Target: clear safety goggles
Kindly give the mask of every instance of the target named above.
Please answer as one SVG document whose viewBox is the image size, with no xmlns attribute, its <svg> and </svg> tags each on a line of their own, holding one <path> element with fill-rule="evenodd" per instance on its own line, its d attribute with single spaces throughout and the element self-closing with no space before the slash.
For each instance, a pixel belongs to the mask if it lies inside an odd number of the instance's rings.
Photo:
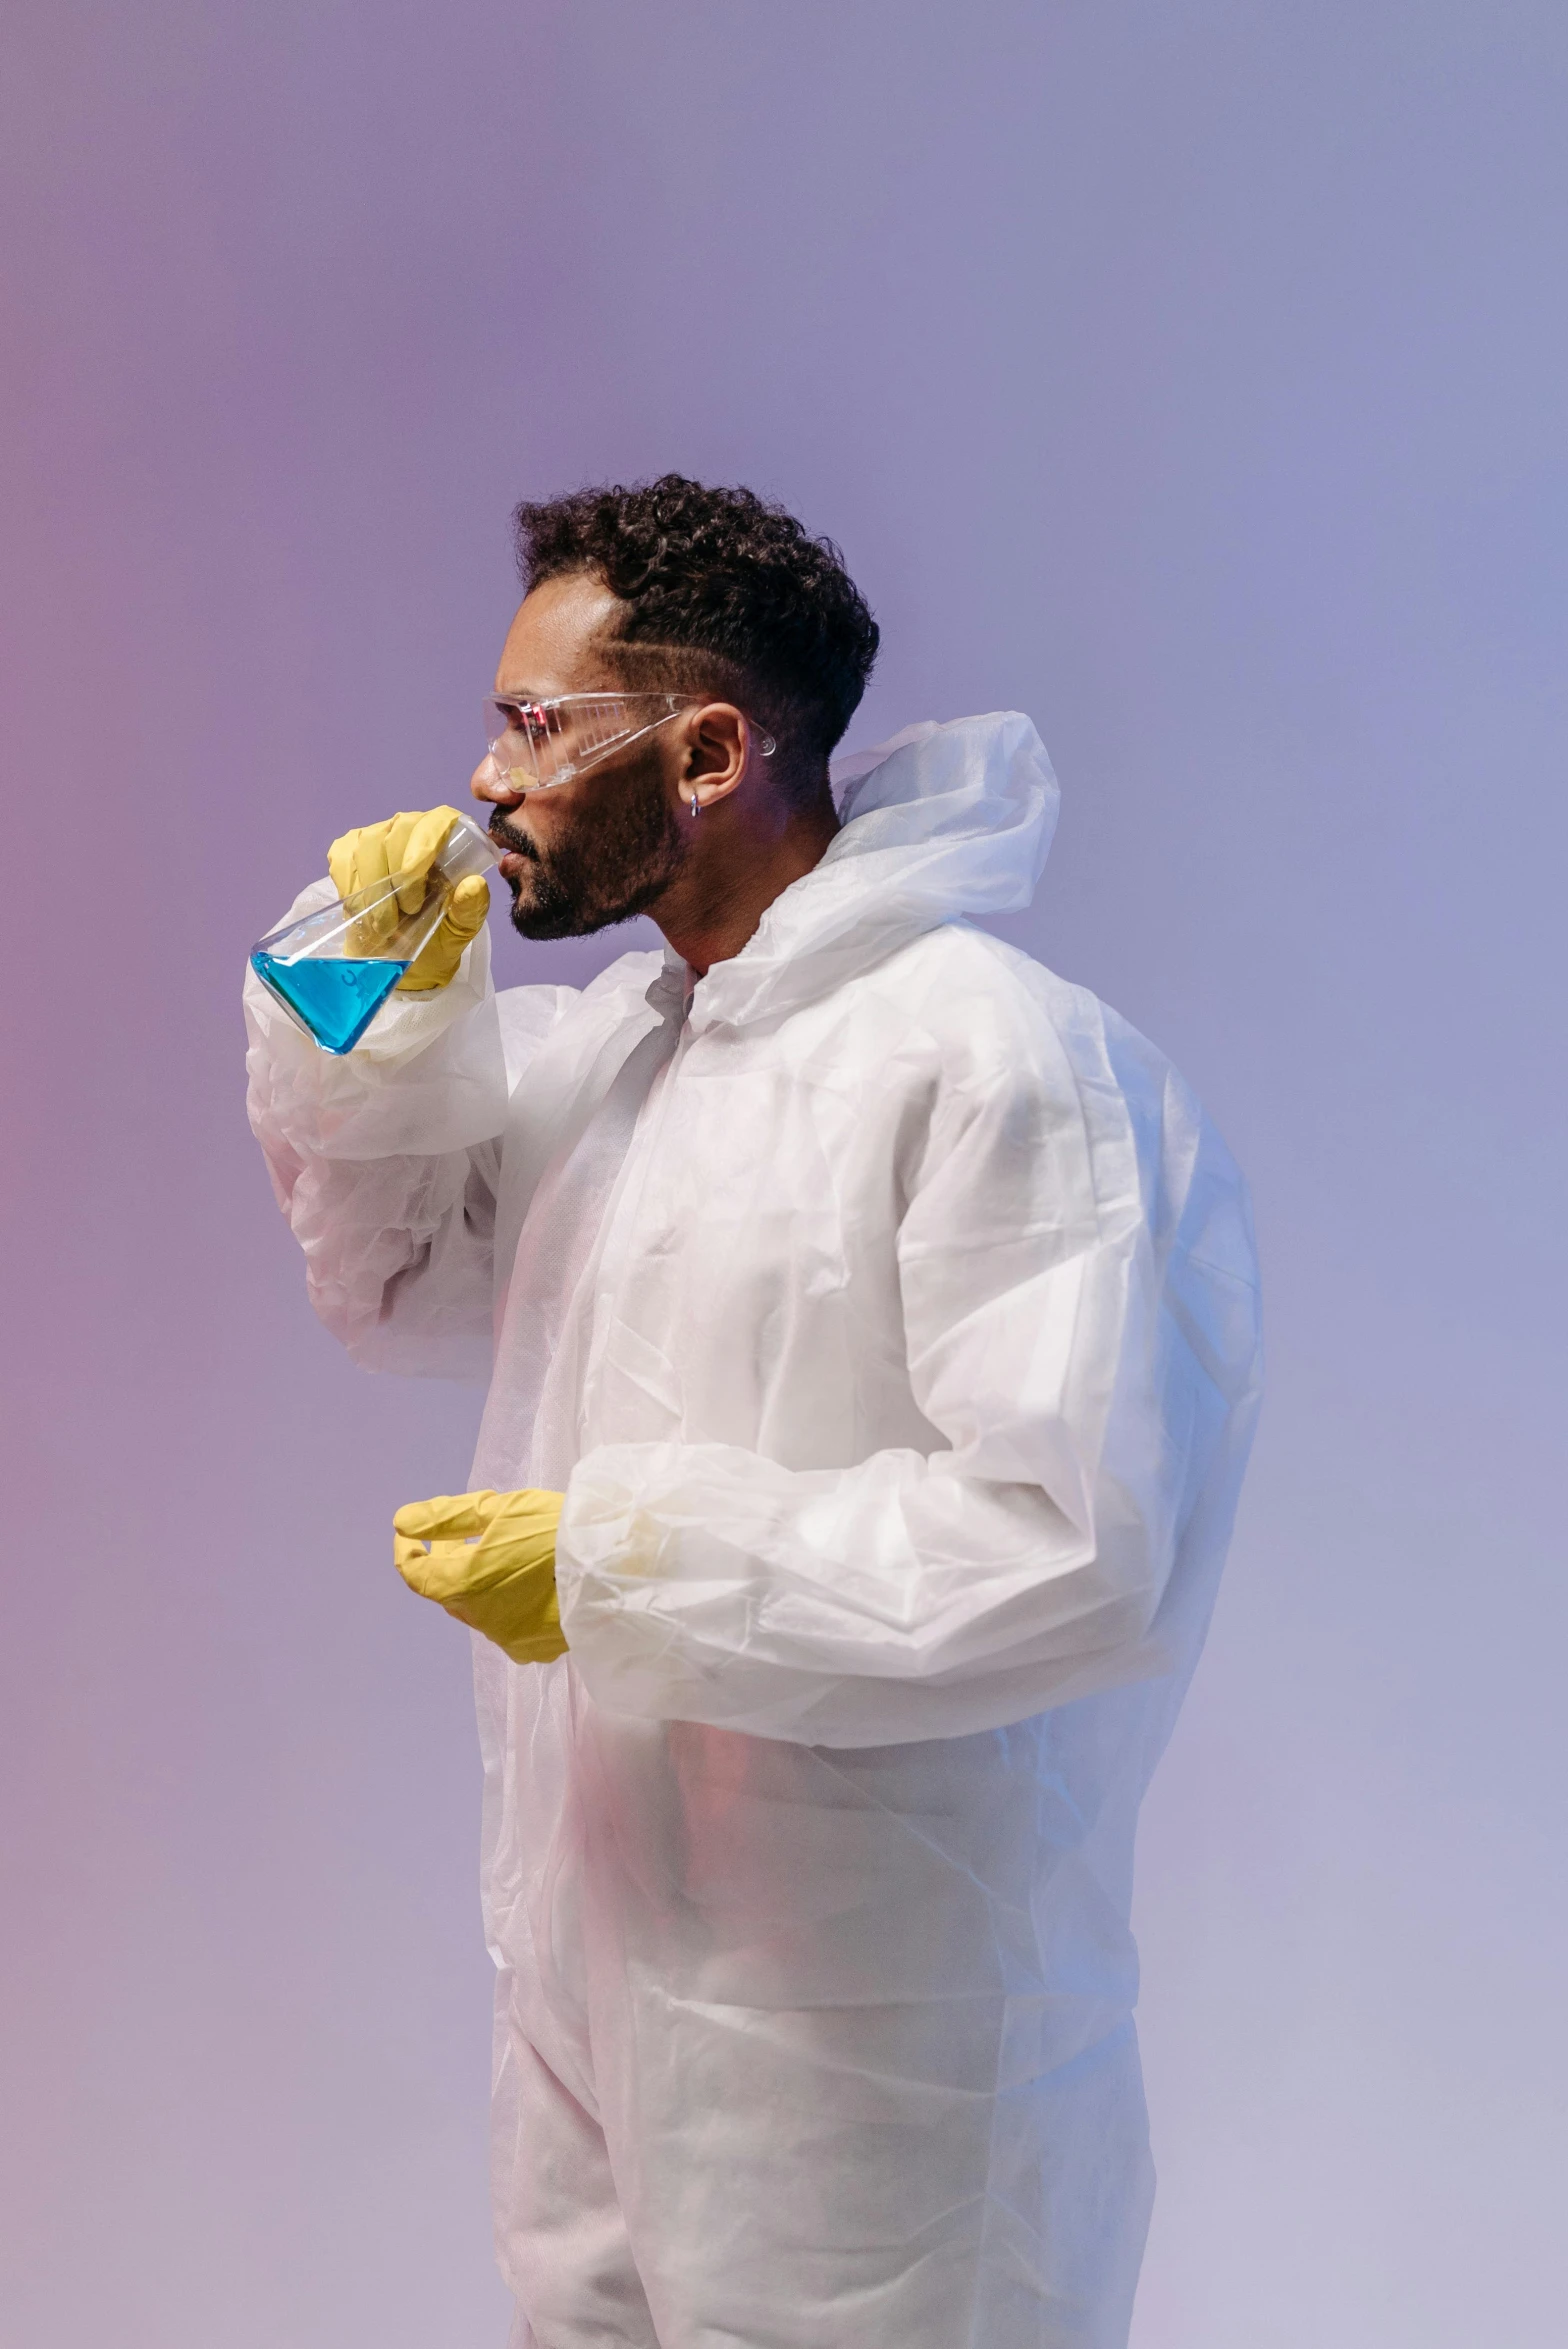
<svg viewBox="0 0 1568 2349">
<path fill-rule="evenodd" d="M 569 694 L 538 702 L 487 696 L 483 709 L 493 777 L 506 789 L 522 793 L 559 786 L 661 726 L 686 708 L 698 706 L 700 697 L 646 692 Z"/>
<path fill-rule="evenodd" d="M 506 789 L 522 794 L 563 784 L 661 726 L 684 710 L 699 706 L 705 697 L 656 692 L 568 694 L 537 702 L 490 695 L 483 704 L 492 778 Z M 764 758 L 775 752 L 775 739 L 759 730 L 756 743 Z"/>
</svg>

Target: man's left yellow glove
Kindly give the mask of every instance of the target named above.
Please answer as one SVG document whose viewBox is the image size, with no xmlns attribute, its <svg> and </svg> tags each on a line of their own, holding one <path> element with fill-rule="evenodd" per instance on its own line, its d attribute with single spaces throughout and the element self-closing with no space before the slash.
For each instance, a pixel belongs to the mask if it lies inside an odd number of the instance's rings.
<svg viewBox="0 0 1568 2349">
<path fill-rule="evenodd" d="M 396 924 L 399 906 L 403 914 L 415 913 L 423 903 L 427 876 L 461 818 L 457 809 L 444 804 L 431 810 L 401 813 L 382 822 L 354 829 L 333 841 L 328 852 L 329 874 L 342 900 L 400 873 L 408 877 L 408 885 L 371 914 L 355 920 L 356 951 L 373 956 Z M 465 949 L 485 921 L 491 901 L 484 875 L 475 873 L 455 883 L 440 923 L 396 986 L 399 991 L 432 992 L 445 987 L 455 975 Z"/>
<path fill-rule="evenodd" d="M 395 1562 L 407 1585 L 495 1643 L 516 1662 L 549 1662 L 567 1651 L 561 1631 L 555 1576 L 555 1541 L 565 1495 L 554 1491 L 526 1490 L 502 1493 L 486 1490 L 403 1506 L 394 1517 Z"/>
</svg>

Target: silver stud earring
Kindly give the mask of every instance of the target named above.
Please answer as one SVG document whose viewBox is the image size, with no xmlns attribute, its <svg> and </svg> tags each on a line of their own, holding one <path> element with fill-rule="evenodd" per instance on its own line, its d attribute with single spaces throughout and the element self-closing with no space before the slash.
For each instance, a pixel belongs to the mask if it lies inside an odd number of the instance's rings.
<svg viewBox="0 0 1568 2349">
<path fill-rule="evenodd" d="M 693 789 L 690 805 L 691 816 L 694 820 L 700 815 L 700 809 L 698 795 Z"/>
</svg>

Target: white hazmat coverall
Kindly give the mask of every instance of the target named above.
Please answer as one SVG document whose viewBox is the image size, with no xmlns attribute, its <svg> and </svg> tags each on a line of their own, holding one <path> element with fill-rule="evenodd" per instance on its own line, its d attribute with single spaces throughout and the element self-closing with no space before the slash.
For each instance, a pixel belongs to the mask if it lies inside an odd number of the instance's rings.
<svg viewBox="0 0 1568 2349">
<path fill-rule="evenodd" d="M 251 1116 L 303 1251 L 315 1309 L 364 1365 L 491 1378 L 471 1485 L 564 1489 L 557 1561 L 567 1658 L 526 1667 L 475 1641 L 486 1792 L 483 1900 L 498 1977 L 494 2104 L 495 2226 L 523 2349 L 1111 2349 L 1125 2341 L 1153 2185 L 1135 2034 L 1130 1879 L 1136 1811 L 1203 1640 L 1251 1431 L 1260 1374 L 1254 1257 L 1244 1185 L 1190 1091 L 1152 1047 L 1095 999 L 967 922 L 1028 902 L 1051 838 L 1057 789 L 1033 726 L 1008 714 L 912 730 L 835 773 L 846 822 L 820 864 L 775 900 L 746 949 L 696 982 L 677 958 L 632 952 L 587 987 L 491 991 L 483 931 L 442 995 L 394 999 L 349 1058 L 318 1052 L 251 980 Z"/>
</svg>

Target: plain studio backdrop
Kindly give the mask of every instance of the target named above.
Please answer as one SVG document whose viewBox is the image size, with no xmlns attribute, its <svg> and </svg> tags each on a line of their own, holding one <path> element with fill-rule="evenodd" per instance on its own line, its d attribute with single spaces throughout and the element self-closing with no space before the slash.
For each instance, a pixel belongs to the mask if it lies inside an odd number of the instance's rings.
<svg viewBox="0 0 1568 2349">
<path fill-rule="evenodd" d="M 403 1592 L 388 1555 L 393 1507 L 466 1482 L 475 1396 L 357 1374 L 318 1327 L 241 1112 L 243 956 L 348 825 L 462 794 L 512 593 L 507 511 L 518 496 L 674 468 L 771 492 L 840 541 L 884 628 L 884 661 L 850 740 L 1002 705 L 1033 714 L 1061 772 L 1065 817 L 1041 898 L 1010 932 L 1148 1030 L 1197 1084 L 1253 1180 L 1265 1259 L 1272 1388 L 1214 1638 L 1145 1818 L 1137 1910 L 1159 2199 L 1135 2329 L 1137 2349 L 1552 2349 L 1563 2326 L 1563 885 L 1568 585 L 1568 19 L 1559 0 L 664 0 L 10 0 L 3 39 L 3 691 L 8 1229 L 3 2011 L 0 2338 L 38 2349 L 483 2349 L 505 2337 L 485 2185 L 489 1972 L 475 1904 L 478 1774 L 464 1634 Z M 642 931 L 549 949 L 498 936 L 502 983 L 591 973 Z"/>
</svg>

